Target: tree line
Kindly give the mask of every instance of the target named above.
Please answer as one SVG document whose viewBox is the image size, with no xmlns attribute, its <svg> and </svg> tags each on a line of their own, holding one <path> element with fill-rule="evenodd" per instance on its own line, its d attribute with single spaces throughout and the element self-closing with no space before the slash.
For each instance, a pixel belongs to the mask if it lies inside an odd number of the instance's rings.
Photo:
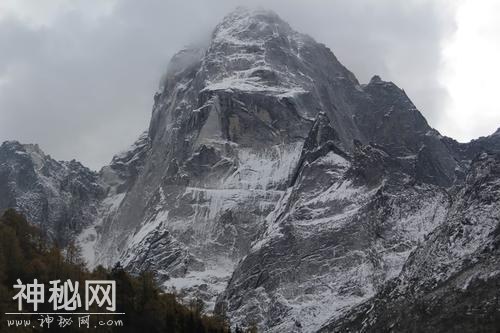
<svg viewBox="0 0 500 333">
<path fill-rule="evenodd" d="M 144 272 L 137 276 L 131 276 L 118 263 L 114 268 L 109 269 L 99 266 L 92 270 L 87 269 L 77 247 L 72 243 L 62 249 L 52 242 L 48 241 L 37 227 L 27 222 L 22 215 L 9 208 L 0 218 L 0 332 L 50 332 L 60 330 L 66 332 L 105 332 L 200 333 L 231 333 L 228 319 L 220 315 L 204 315 L 202 302 L 191 302 L 187 305 L 181 304 L 175 294 L 162 292 L 150 272 Z M 39 315 L 23 316 L 23 320 L 30 319 L 33 324 L 29 327 L 8 327 L 8 312 L 18 312 L 17 303 L 13 298 L 19 290 L 12 288 L 18 279 L 26 283 L 31 283 L 35 279 L 49 287 L 49 281 L 58 280 L 64 281 L 68 279 L 79 282 L 82 287 L 86 280 L 116 280 L 116 312 L 126 313 L 119 318 L 123 321 L 123 326 L 100 327 L 89 329 L 72 325 L 63 329 L 57 327 L 55 321 L 50 328 L 40 326 L 38 320 Z M 39 306 L 37 313 L 54 312 L 51 304 L 47 301 Z M 110 315 L 102 315 L 103 320 L 109 320 Z M 100 320 L 99 316 L 90 320 Z M 243 331 L 237 328 L 238 333 Z"/>
</svg>

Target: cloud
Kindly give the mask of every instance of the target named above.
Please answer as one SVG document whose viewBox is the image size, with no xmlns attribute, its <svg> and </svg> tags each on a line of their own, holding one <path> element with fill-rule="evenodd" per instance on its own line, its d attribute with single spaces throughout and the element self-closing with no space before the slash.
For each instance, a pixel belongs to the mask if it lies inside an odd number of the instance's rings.
<svg viewBox="0 0 500 333">
<path fill-rule="evenodd" d="M 0 141 L 11 139 L 39 143 L 44 150 L 59 159 L 78 159 L 95 170 L 107 163 L 116 152 L 127 147 L 148 125 L 154 92 L 171 56 L 183 46 L 206 36 L 223 16 L 239 4 L 272 8 L 299 31 L 304 32 L 330 47 L 340 60 L 365 83 L 374 73 L 403 87 L 433 125 L 439 121 L 439 114 L 448 95 L 439 82 L 442 44 L 454 30 L 454 8 L 448 1 L 398 1 L 390 0 L 368 1 L 297 1 L 272 0 L 268 1 L 171 1 L 151 0 L 75 1 L 52 0 L 34 6 L 32 2 L 18 2 L 0 9 L 0 78 Z"/>
<path fill-rule="evenodd" d="M 480 2 L 469 0 L 461 1 L 457 14 L 458 28 L 444 48 L 445 67 L 446 71 L 442 79 L 447 88 L 451 98 L 443 113 L 441 113 L 443 121 L 439 124 L 445 133 L 462 141 L 469 140 L 480 135 L 492 134 L 500 126 L 500 107 L 496 99 L 498 92 L 498 79 L 500 75 L 500 65 L 498 59 L 500 59 L 500 22 L 497 17 L 500 10 L 500 3 L 496 0 L 484 0 Z"/>
</svg>

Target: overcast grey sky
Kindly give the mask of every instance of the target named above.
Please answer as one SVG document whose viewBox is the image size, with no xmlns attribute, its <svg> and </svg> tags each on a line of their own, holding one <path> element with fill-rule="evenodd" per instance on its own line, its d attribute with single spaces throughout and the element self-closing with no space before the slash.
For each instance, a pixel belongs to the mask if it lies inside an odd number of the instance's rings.
<svg viewBox="0 0 500 333">
<path fill-rule="evenodd" d="M 291 0 L 219 1 L 188 0 L 180 1 L 150 0 L 146 1 L 126 0 L 1 0 L 0 5 L 0 140 L 15 139 L 25 143 L 38 143 L 45 152 L 58 159 L 77 159 L 95 170 L 110 161 L 112 155 L 125 148 L 148 126 L 154 92 L 171 56 L 183 46 L 204 38 L 225 14 L 241 4 L 273 9 L 297 30 L 306 33 L 330 47 L 342 63 L 355 73 L 361 82 L 366 82 L 375 73 L 403 88 L 432 125 L 443 133 L 463 141 L 481 135 L 487 135 L 500 125 L 500 119 L 486 101 L 482 107 L 488 109 L 489 121 L 477 116 L 482 110 L 462 110 L 466 126 L 455 121 L 458 97 L 467 85 L 453 88 L 463 77 L 452 65 L 464 60 L 455 55 L 468 47 L 462 42 L 471 36 L 460 37 L 458 23 L 471 24 L 466 12 L 458 15 L 468 1 L 420 0 L 295 1 Z M 468 118 L 473 111 L 476 115 L 477 124 L 470 123 Z"/>
</svg>

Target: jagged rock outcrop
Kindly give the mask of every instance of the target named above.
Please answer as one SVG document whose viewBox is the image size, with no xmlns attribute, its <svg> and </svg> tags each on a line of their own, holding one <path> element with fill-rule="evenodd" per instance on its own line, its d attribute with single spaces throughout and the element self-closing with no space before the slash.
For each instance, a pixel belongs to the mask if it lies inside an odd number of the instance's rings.
<svg viewBox="0 0 500 333">
<path fill-rule="evenodd" d="M 473 160 L 464 188 L 458 193 L 445 219 L 411 255 L 400 274 L 369 301 L 351 310 L 343 317 L 337 318 L 323 328 L 321 332 L 448 332 L 456 331 L 467 332 L 495 332 L 500 326 L 500 251 L 500 154 L 482 153 Z"/>
<path fill-rule="evenodd" d="M 69 162 L 56 161 L 46 154 L 36 145 L 28 144 L 24 145 L 14 141 L 6 141 L 0 147 L 0 212 L 11 207 L 25 214 L 28 220 L 40 226 L 42 230 L 52 238 L 63 245 L 70 239 L 76 235 L 85 227 L 93 223 L 98 213 L 99 202 L 105 197 L 105 190 L 99 179 L 98 175 L 74 160 Z"/>
<path fill-rule="evenodd" d="M 469 280 L 482 296 L 492 290 L 490 280 L 483 278 L 498 261 L 493 225 L 498 208 L 495 180 L 499 178 L 492 155 L 500 149 L 499 133 L 464 144 L 442 136 L 428 124 L 403 90 L 375 75 L 368 84 L 360 84 L 327 47 L 294 30 L 272 11 L 239 9 L 227 15 L 215 29 L 206 48 L 187 48 L 173 57 L 156 94 L 149 128 L 129 149 L 116 157 L 96 175 L 75 162 L 54 162 L 44 156 L 44 164 L 56 165 L 48 175 L 66 180 L 77 169 L 81 192 L 69 191 L 68 197 L 82 195 L 75 211 L 84 218 L 75 229 L 89 263 L 111 265 L 119 261 L 133 273 L 150 269 L 165 288 L 207 301 L 209 310 L 223 312 L 239 326 L 257 325 L 263 332 L 313 332 L 319 330 L 386 328 L 395 323 L 404 329 L 400 316 L 416 318 L 417 305 L 406 300 L 411 284 L 422 292 L 412 299 L 419 301 L 436 291 L 435 277 L 447 283 L 452 277 L 439 275 L 449 270 L 461 271 L 487 249 L 488 265 L 470 266 L 472 274 L 478 269 L 482 278 Z M 0 150 L 0 193 L 6 193 L 0 207 L 26 202 L 18 208 L 29 213 L 33 207 L 47 207 L 48 214 L 59 214 L 56 206 L 44 206 L 36 200 L 53 202 L 47 191 L 39 191 L 38 198 L 31 195 L 40 173 L 32 153 L 25 161 L 3 146 Z M 481 298 L 459 294 L 452 288 L 438 289 L 444 303 L 461 298 L 472 304 Z M 468 239 L 475 247 L 470 253 L 451 249 L 449 239 Z M 54 220 L 33 214 L 36 222 L 52 227 Z M 482 228 L 471 206 L 489 222 Z M 15 162 L 27 165 L 7 172 Z M 20 177 L 16 172 L 35 174 L 32 178 Z M 397 285 L 401 294 L 394 295 L 391 290 Z M 431 290 L 417 284 L 430 282 Z M 483 308 L 493 312 L 491 303 Z"/>
<path fill-rule="evenodd" d="M 348 155 L 335 145 L 335 134 L 327 123 L 321 127 L 323 117 L 321 113 L 305 142 L 301 160 L 298 166 L 297 175 L 281 202 L 267 220 L 267 229 L 236 268 L 226 289 L 219 299 L 218 309 L 222 309 L 238 322 L 248 325 L 258 322 L 263 330 L 273 332 L 313 332 L 328 318 L 370 298 L 390 279 L 398 274 L 410 253 L 424 237 L 444 220 L 449 204 L 449 195 L 436 185 L 421 183 L 417 185 L 411 176 L 403 173 L 398 160 L 376 145 L 355 144 L 352 155 Z M 330 133 L 331 137 L 325 137 L 325 133 Z"/>
</svg>

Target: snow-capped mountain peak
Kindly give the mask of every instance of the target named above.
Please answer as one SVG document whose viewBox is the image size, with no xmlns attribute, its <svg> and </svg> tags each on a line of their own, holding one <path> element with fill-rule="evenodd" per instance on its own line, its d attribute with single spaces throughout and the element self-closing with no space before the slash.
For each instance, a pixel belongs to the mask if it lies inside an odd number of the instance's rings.
<svg viewBox="0 0 500 333">
<path fill-rule="evenodd" d="M 173 57 L 156 94 L 149 129 L 126 151 L 119 154 L 97 174 L 65 162 L 54 162 L 33 147 L 11 149 L 8 143 L 0 148 L 0 192 L 1 207 L 7 207 L 12 200 L 30 203 L 18 208 L 27 212 L 46 199 L 48 215 L 35 216 L 37 222 L 53 227 L 52 212 L 60 212 L 45 188 L 63 186 L 76 175 L 82 186 L 70 193 L 54 190 L 66 199 L 81 195 L 84 220 L 71 229 L 82 233 L 78 239 L 92 262 L 111 266 L 119 261 L 132 273 L 151 270 L 165 289 L 207 302 L 209 311 L 225 312 L 235 325 L 257 325 L 263 332 L 315 332 L 353 324 L 349 320 L 374 299 L 389 299 L 382 292 L 420 266 L 428 252 L 447 253 L 456 249 L 445 242 L 447 229 L 456 236 L 462 231 L 474 246 L 495 232 L 494 217 L 499 202 L 487 194 L 496 191 L 497 184 L 487 174 L 497 172 L 495 152 L 500 151 L 498 134 L 463 144 L 442 136 L 432 128 L 401 88 L 376 76 L 363 86 L 326 46 L 294 30 L 273 12 L 240 8 L 226 16 L 214 30 L 208 46 L 183 49 Z M 470 220 L 466 203 L 470 202 L 489 219 L 487 229 Z M 10 185 L 19 180 L 18 169 L 32 176 L 26 187 Z M 48 169 L 55 180 L 40 186 L 40 170 Z M 38 199 L 29 201 L 36 187 Z M 438 236 L 437 249 L 429 243 Z"/>
</svg>

